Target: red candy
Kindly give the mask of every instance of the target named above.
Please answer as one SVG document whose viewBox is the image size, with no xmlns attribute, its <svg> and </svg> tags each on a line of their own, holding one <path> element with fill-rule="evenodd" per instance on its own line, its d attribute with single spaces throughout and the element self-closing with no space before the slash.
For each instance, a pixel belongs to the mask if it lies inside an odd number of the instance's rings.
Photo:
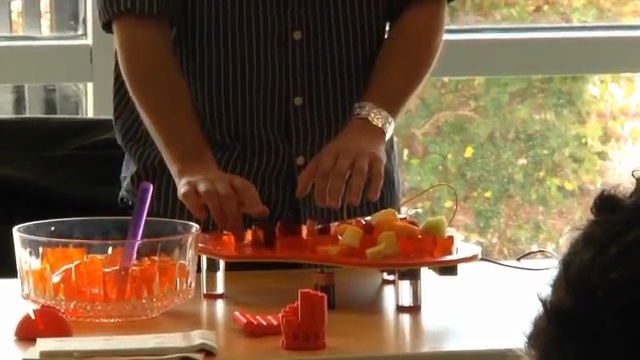
<svg viewBox="0 0 640 360">
<path fill-rule="evenodd" d="M 247 336 L 258 337 L 264 336 L 279 335 L 281 332 L 281 327 L 277 315 L 274 316 L 270 315 L 255 315 L 236 310 L 233 314 L 233 319 L 242 329 Z"/>
<path fill-rule="evenodd" d="M 283 349 L 301 351 L 320 350 L 326 347 L 327 303 L 326 295 L 320 292 L 312 290 L 300 290 L 298 296 L 298 301 L 285 307 L 280 314 L 280 320 L 283 336 L 281 345 Z"/>
<path fill-rule="evenodd" d="M 26 314 L 25 314 L 16 326 L 15 335 L 16 339 L 22 341 L 33 341 L 39 338 L 64 337 L 69 337 L 73 335 L 71 325 L 68 319 L 62 312 L 55 308 L 47 305 L 43 305 Z"/>
<path fill-rule="evenodd" d="M 302 351 L 320 350 L 326 348 L 327 302 L 327 296 L 319 291 L 305 289 L 298 292 L 298 301 L 288 305 L 283 309 L 278 316 L 250 314 L 242 311 L 235 311 L 232 318 L 242 329 L 246 336 L 258 337 L 282 334 L 281 347 L 286 350 Z"/>
</svg>

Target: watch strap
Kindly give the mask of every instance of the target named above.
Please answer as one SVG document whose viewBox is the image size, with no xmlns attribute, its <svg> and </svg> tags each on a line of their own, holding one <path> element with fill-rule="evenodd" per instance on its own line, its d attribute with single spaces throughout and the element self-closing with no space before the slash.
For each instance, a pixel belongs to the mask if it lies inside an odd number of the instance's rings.
<svg viewBox="0 0 640 360">
<path fill-rule="evenodd" d="M 395 125 L 395 120 L 388 112 L 372 103 L 368 102 L 360 102 L 355 104 L 353 111 L 353 116 L 366 119 L 371 123 L 384 131 L 386 140 L 388 140 L 392 137 Z"/>
</svg>

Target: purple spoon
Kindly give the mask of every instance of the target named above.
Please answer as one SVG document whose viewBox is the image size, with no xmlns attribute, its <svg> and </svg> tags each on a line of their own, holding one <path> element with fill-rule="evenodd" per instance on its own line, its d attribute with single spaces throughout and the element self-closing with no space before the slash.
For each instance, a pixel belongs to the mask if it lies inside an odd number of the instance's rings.
<svg viewBox="0 0 640 360">
<path fill-rule="evenodd" d="M 146 182 L 142 182 L 139 187 L 136 202 L 130 222 L 126 241 L 120 264 L 123 283 L 121 284 L 125 289 L 130 268 L 135 260 L 136 250 L 141 240 L 153 190 L 153 184 Z"/>
<path fill-rule="evenodd" d="M 153 191 L 153 185 L 148 182 L 142 182 L 139 187 L 136 201 L 128 231 L 127 240 L 134 240 L 127 243 L 135 245 L 131 249 L 134 250 L 138 243 L 141 239 Z M 128 255 L 135 255 L 134 251 L 133 254 Z"/>
</svg>

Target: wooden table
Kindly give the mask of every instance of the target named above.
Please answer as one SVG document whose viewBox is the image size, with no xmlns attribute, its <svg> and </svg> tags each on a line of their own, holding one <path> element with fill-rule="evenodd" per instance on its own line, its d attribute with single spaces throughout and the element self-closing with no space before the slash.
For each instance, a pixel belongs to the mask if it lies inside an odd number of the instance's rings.
<svg viewBox="0 0 640 360">
<path fill-rule="evenodd" d="M 220 350 L 217 360 L 244 359 L 306 359 L 310 358 L 377 359 L 519 359 L 517 349 L 521 347 L 532 320 L 539 308 L 537 294 L 548 292 L 548 284 L 555 271 L 529 272 L 509 269 L 485 263 L 462 264 L 457 277 L 440 277 L 424 269 L 423 282 L 423 311 L 413 315 L 396 313 L 394 306 L 394 285 L 380 285 L 380 274 L 374 271 L 341 270 L 336 274 L 337 290 L 337 309 L 330 313 L 328 331 L 328 350 L 311 353 L 292 353 L 281 350 L 278 337 L 252 339 L 244 338 L 231 319 L 232 312 L 239 309 L 261 313 L 277 312 L 282 306 L 295 300 L 298 288 L 311 286 L 310 271 L 302 270 L 227 273 L 227 300 L 204 300 L 199 297 L 154 319 L 136 322 L 115 324 L 75 323 L 74 328 L 79 335 L 101 335 L 180 331 L 202 328 L 215 329 Z M 13 280 L 0 280 L 0 291 L 3 295 L 3 305 L 0 309 L 0 347 L 4 359 L 20 359 L 22 352 L 31 344 L 18 344 L 13 339 L 14 326 L 28 305 L 19 296 L 19 283 Z"/>
</svg>

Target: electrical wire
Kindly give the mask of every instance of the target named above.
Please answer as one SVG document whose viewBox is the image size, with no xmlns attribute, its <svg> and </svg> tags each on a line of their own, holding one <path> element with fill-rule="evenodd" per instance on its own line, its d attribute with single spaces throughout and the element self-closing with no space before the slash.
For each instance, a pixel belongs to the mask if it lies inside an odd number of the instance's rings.
<svg viewBox="0 0 640 360">
<path fill-rule="evenodd" d="M 455 200 L 453 208 L 453 212 L 448 222 L 448 226 L 450 226 L 458 211 L 459 199 L 456 189 L 451 185 L 447 183 L 438 183 L 423 190 L 401 203 L 400 208 L 422 196 L 426 193 L 438 187 L 446 187 L 453 193 Z M 529 271 L 542 271 L 554 269 L 558 267 L 557 264 L 555 266 L 537 267 L 533 267 L 522 265 L 515 265 L 502 261 L 481 257 L 480 261 L 487 262 L 496 265 L 513 269 Z M 553 252 L 545 249 L 540 249 L 538 250 L 530 251 L 518 256 L 515 260 L 516 262 L 520 262 L 535 255 L 542 255 L 546 257 L 546 259 L 552 259 L 559 260 L 559 256 Z M 345 200 L 344 214 L 344 218 L 348 218 L 347 213 L 346 202 Z"/>
<path fill-rule="evenodd" d="M 486 262 L 496 265 L 518 270 L 533 271 L 544 271 L 558 268 L 558 265 L 542 267 L 534 267 L 522 265 L 516 265 L 510 264 L 506 262 L 483 257 L 479 260 Z M 557 261 L 559 260 L 559 256 L 553 252 L 545 249 L 540 249 L 538 250 L 530 251 L 523 254 L 514 259 L 517 262 L 521 262 L 533 256 L 540 255 L 546 256 L 542 259 L 552 259 Z"/>
</svg>

